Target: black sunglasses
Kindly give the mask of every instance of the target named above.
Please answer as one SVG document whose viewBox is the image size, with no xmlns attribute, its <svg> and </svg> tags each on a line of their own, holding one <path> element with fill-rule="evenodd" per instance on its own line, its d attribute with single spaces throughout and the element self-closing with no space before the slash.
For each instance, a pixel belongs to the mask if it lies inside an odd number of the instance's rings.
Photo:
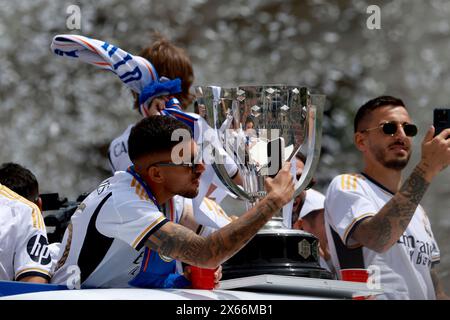
<svg viewBox="0 0 450 320">
<path fill-rule="evenodd" d="M 196 169 L 199 164 L 189 163 L 182 163 L 178 164 L 171 162 L 158 162 L 148 166 L 148 168 L 152 167 L 153 166 L 174 167 L 176 167 L 178 166 L 191 168 L 193 174 L 194 173 L 196 172 Z"/>
<path fill-rule="evenodd" d="M 201 154 L 199 153 L 188 163 L 181 163 L 177 164 L 172 162 L 158 162 L 148 165 L 147 169 L 153 166 L 173 167 L 178 167 L 178 166 L 191 168 L 193 174 L 194 173 L 195 175 L 196 169 L 199 165 L 203 163 L 201 160 Z"/>
<path fill-rule="evenodd" d="M 384 134 L 389 135 L 394 135 L 397 131 L 399 126 L 403 128 L 405 135 L 409 137 L 413 137 L 417 134 L 418 130 L 417 126 L 413 124 L 407 123 L 399 124 L 401 123 L 391 122 L 386 122 L 381 124 L 376 127 L 363 130 L 360 131 L 361 133 L 366 132 L 380 128 L 382 128 Z"/>
</svg>

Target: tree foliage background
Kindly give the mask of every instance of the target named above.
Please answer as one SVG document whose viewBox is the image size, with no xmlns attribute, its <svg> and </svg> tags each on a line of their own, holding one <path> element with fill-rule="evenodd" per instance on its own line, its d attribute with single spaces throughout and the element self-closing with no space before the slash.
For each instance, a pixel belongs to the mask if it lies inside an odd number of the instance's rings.
<svg viewBox="0 0 450 320">
<path fill-rule="evenodd" d="M 323 147 L 318 176 L 322 192 L 333 176 L 342 172 L 360 170 L 360 159 L 352 144 L 352 121 L 356 109 L 368 99 L 384 94 L 398 96 L 404 100 L 420 129 L 408 173 L 419 158 L 420 143 L 427 128 L 432 123 L 432 109 L 437 106 L 449 106 L 450 78 L 450 2 L 445 0 L 397 0 L 393 1 L 339 0 L 248 0 L 182 0 L 106 0 L 92 1 L 0 0 L 0 162 L 13 161 L 23 164 L 37 175 L 42 192 L 57 192 L 70 198 L 92 189 L 110 174 L 105 151 L 111 139 L 140 117 L 131 109 L 131 95 L 114 76 L 84 64 L 58 58 L 50 52 L 49 46 L 53 35 L 67 33 L 80 34 L 107 41 L 135 54 L 151 42 L 151 32 L 158 31 L 186 49 L 193 59 L 197 84 L 235 85 L 241 83 L 280 83 L 303 84 L 328 96 L 325 113 Z M 441 250 L 441 272 L 446 288 L 450 293 L 450 169 L 436 178 L 422 202 L 431 219 Z M 372 3 L 381 7 L 381 30 L 369 30 L 365 24 L 370 15 L 365 11 Z M 77 4 L 81 10 L 81 30 L 68 30 L 66 22 L 69 17 L 67 7 Z"/>
</svg>

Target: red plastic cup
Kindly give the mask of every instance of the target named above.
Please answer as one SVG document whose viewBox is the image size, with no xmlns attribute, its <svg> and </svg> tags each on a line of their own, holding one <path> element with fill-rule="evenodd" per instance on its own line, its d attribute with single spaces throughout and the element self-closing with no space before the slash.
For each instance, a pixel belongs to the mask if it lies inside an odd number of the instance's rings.
<svg viewBox="0 0 450 320">
<path fill-rule="evenodd" d="M 369 276 L 368 270 L 364 269 L 342 269 L 341 272 L 341 280 L 346 281 L 350 281 L 367 283 Z M 363 296 L 356 296 L 358 297 L 353 297 L 353 300 L 366 300 L 367 298 Z"/>
<path fill-rule="evenodd" d="M 214 289 L 215 284 L 214 282 L 215 278 L 214 274 L 216 270 L 214 269 L 210 269 L 202 268 L 194 266 L 191 266 L 191 276 L 192 288 L 197 289 L 204 289 L 209 290 Z"/>
<path fill-rule="evenodd" d="M 341 272 L 341 279 L 345 281 L 363 282 L 367 282 L 369 275 L 368 270 L 364 269 L 342 269 Z"/>
</svg>

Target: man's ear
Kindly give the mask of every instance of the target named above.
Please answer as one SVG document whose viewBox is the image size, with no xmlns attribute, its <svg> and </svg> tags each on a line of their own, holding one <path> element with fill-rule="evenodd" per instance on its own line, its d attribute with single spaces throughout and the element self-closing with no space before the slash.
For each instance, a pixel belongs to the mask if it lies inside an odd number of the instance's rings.
<svg viewBox="0 0 450 320">
<path fill-rule="evenodd" d="M 354 135 L 354 143 L 358 150 L 362 152 L 366 150 L 367 143 L 366 138 L 367 137 L 363 134 L 365 133 L 357 132 Z"/>
<path fill-rule="evenodd" d="M 156 183 L 164 183 L 164 178 L 162 174 L 161 175 L 161 171 L 158 167 L 154 166 L 151 166 L 147 171 L 148 177 L 150 180 Z"/>
<path fill-rule="evenodd" d="M 42 212 L 42 200 L 40 196 L 39 196 L 35 202 L 35 203 L 38 207 L 41 212 Z"/>
</svg>

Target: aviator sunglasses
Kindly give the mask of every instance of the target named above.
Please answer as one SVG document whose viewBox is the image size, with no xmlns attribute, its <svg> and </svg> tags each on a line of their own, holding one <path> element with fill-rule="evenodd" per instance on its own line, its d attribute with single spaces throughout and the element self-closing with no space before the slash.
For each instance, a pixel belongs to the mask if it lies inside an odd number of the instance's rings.
<svg viewBox="0 0 450 320">
<path fill-rule="evenodd" d="M 383 133 L 387 135 L 391 135 L 393 136 L 397 131 L 399 126 L 403 128 L 405 135 L 409 137 L 413 137 L 417 134 L 418 130 L 417 126 L 413 124 L 407 123 L 399 124 L 401 123 L 391 122 L 386 122 L 381 124 L 376 127 L 363 130 L 359 131 L 362 133 L 366 132 L 380 128 L 382 128 Z"/>
</svg>

